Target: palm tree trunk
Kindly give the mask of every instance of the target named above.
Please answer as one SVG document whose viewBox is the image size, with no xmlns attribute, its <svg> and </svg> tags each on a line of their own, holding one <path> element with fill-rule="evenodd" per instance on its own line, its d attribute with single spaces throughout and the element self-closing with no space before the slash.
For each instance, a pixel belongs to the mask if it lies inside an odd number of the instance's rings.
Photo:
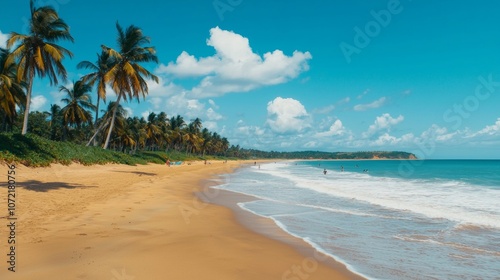
<svg viewBox="0 0 500 280">
<path fill-rule="evenodd" d="M 122 92 L 120 92 L 120 93 L 113 109 L 113 113 L 111 121 L 110 126 L 103 149 L 107 149 L 109 144 L 110 138 L 114 127 L 115 117 L 116 119 L 116 114 L 119 104 L 120 100 L 122 96 Z"/>
<path fill-rule="evenodd" d="M 109 120 L 108 120 L 104 122 L 103 122 L 99 128 L 97 128 L 96 132 L 94 134 L 86 145 L 87 146 L 88 146 L 93 142 L 98 134 L 109 122 Z"/>
<path fill-rule="evenodd" d="M 100 100 L 100 96 L 98 92 L 97 96 L 96 113 L 95 121 L 94 123 L 94 127 L 98 126 L 97 125 L 99 109 Z M 94 141 L 93 142 L 93 146 L 97 145 L 96 144 L 96 139 L 97 138 L 93 137 Z"/>
<path fill-rule="evenodd" d="M 30 71 L 27 92 L 26 103 L 24 116 L 22 132 L 21 134 L 24 135 L 27 133 L 28 123 L 29 114 L 31 97 L 32 93 L 32 88 L 34 75 L 34 71 L 32 68 L 31 72 L 29 69 L 28 71 Z"/>
<path fill-rule="evenodd" d="M 99 93 L 97 96 L 96 112 L 96 114 L 94 124 L 95 127 L 97 125 L 98 117 L 99 110 L 100 98 Z"/>
</svg>

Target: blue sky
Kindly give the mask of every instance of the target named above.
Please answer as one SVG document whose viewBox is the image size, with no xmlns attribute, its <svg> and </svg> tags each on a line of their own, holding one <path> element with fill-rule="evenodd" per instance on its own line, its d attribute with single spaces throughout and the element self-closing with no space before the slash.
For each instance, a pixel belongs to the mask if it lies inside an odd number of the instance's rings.
<svg viewBox="0 0 500 280">
<path fill-rule="evenodd" d="M 38 5 L 52 4 L 70 26 L 75 43 L 61 43 L 74 53 L 74 58 L 64 61 L 71 81 L 87 73 L 74 67 L 81 60 L 95 60 L 101 44 L 115 48 L 116 21 L 125 27 L 131 24 L 141 27 L 156 48 L 161 64 L 147 66 L 161 78 L 160 84 L 150 83 L 150 92 L 144 101 L 123 104 L 131 114 L 141 116 L 153 112 L 165 111 L 169 116 L 180 114 L 189 120 L 200 116 L 207 128 L 218 132 L 235 144 L 248 148 L 285 151 L 300 150 L 345 151 L 402 150 L 415 153 L 421 158 L 500 158 L 500 18 L 498 12 L 500 5 L 497 1 L 453 1 L 407 0 L 263 1 L 259 0 L 115 1 L 39 0 Z M 5 9 L 0 20 L 0 42 L 12 31 L 27 33 L 25 22 L 29 15 L 29 1 L 3 0 Z M 58 103 L 61 97 L 56 87 L 51 87 L 47 80 L 37 79 L 34 88 L 33 109 L 48 110 L 50 104 Z M 108 101 L 115 99 L 113 91 L 108 91 Z"/>
</svg>

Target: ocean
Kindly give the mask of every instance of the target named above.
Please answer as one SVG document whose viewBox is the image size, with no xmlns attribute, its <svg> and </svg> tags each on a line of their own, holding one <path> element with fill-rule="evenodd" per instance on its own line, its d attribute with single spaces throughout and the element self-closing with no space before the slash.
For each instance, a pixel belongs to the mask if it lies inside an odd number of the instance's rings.
<svg viewBox="0 0 500 280">
<path fill-rule="evenodd" d="M 500 279 L 500 160 L 435 160 L 417 161 L 381 160 L 337 161 L 295 161 L 259 164 L 240 169 L 226 177 L 223 184 L 216 187 L 222 189 L 254 196 L 256 200 L 238 204 L 242 209 L 273 220 L 277 225 L 290 234 L 302 239 L 318 250 L 345 264 L 350 270 L 368 279 Z"/>
</svg>

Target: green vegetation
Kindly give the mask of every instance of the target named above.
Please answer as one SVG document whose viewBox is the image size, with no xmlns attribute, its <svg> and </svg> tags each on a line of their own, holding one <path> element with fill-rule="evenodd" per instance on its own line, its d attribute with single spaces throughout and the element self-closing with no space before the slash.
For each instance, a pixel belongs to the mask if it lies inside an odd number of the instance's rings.
<svg viewBox="0 0 500 280">
<path fill-rule="evenodd" d="M 133 155 L 121 152 L 106 150 L 96 147 L 87 147 L 69 142 L 52 141 L 36 135 L 32 134 L 23 135 L 19 134 L 0 134 L 0 161 L 11 162 L 16 162 L 33 167 L 48 166 L 54 163 L 69 164 L 74 162 L 86 165 L 114 163 L 131 165 L 153 163 L 164 164 L 167 158 L 173 161 L 180 161 L 210 159 L 227 159 L 223 157 L 207 157 L 203 158 L 191 155 L 187 155 L 183 152 L 173 151 L 168 153 L 157 151 L 144 151 L 138 152 Z"/>
<path fill-rule="evenodd" d="M 283 152 L 277 152 L 273 151 L 269 152 L 265 152 L 257 150 L 251 150 L 241 149 L 236 156 L 242 156 L 246 158 L 261 158 L 284 159 L 378 159 L 416 159 L 415 155 L 410 153 L 398 151 L 374 151 L 352 152 L 333 152 L 311 151 Z"/>
</svg>

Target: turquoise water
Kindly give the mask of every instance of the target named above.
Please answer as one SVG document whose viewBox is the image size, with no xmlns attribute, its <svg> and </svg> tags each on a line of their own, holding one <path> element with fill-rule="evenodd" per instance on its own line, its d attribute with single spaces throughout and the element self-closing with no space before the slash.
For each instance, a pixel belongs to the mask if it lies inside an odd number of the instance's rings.
<svg viewBox="0 0 500 280">
<path fill-rule="evenodd" d="M 241 208 L 274 220 L 278 226 L 346 264 L 350 269 L 370 279 L 500 279 L 500 161 L 488 160 L 382 161 L 311 161 L 265 164 L 242 169 L 228 176 L 227 183 L 218 187 L 255 196 L 258 200 L 239 204 Z M 323 174 L 325 168 L 328 174 Z"/>
</svg>

